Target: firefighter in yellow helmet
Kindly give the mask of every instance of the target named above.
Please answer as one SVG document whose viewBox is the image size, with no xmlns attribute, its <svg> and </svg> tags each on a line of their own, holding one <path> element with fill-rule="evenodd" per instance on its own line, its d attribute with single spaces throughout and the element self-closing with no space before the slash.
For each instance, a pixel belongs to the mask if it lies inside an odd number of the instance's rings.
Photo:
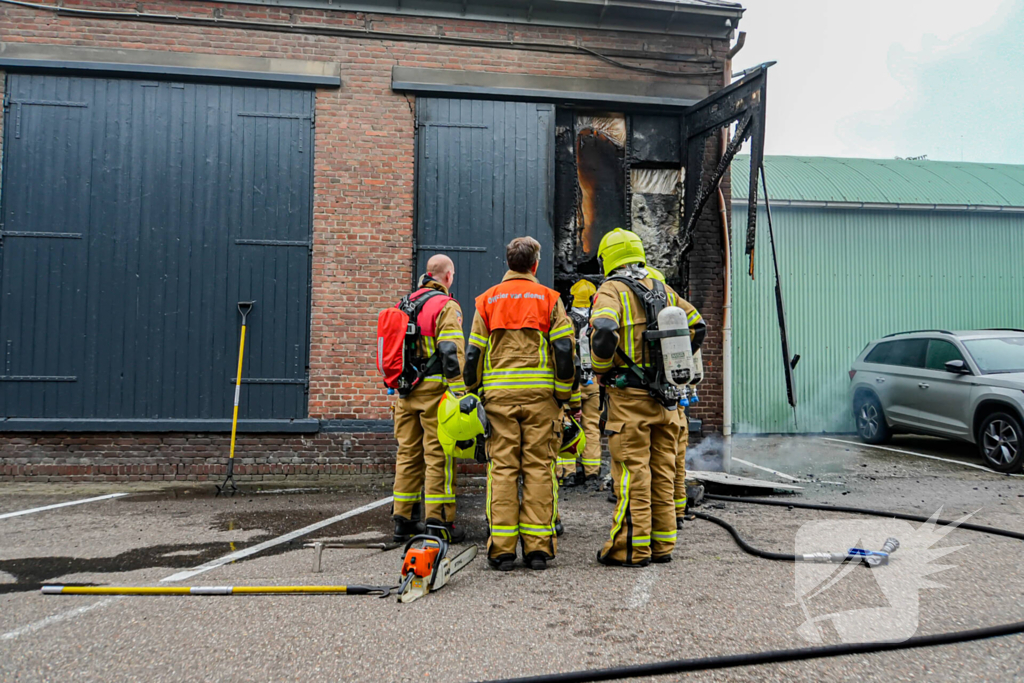
<svg viewBox="0 0 1024 683">
<path fill-rule="evenodd" d="M 646 266 L 646 255 L 640 238 L 632 232 L 616 228 L 602 238 L 598 252 L 606 278 L 595 296 L 591 318 L 591 352 L 594 370 L 608 390 L 608 413 L 606 426 L 612 458 L 612 477 L 617 503 L 609 539 L 598 553 L 598 562 L 608 565 L 644 566 L 651 562 L 670 562 L 677 536 L 674 500 L 676 454 L 684 415 L 678 410 L 679 392 L 668 380 L 657 341 L 645 334 L 665 307 L 677 306 L 690 317 L 696 310 L 670 287 L 652 277 Z M 698 346 L 703 339 L 703 329 L 693 342 Z"/>
<path fill-rule="evenodd" d="M 689 420 L 685 412 L 680 411 L 681 425 L 676 456 L 676 469 L 674 493 L 674 503 L 677 529 L 682 527 L 687 503 L 686 474 L 685 463 L 689 437 L 688 424 Z M 704 328 L 705 324 L 699 313 L 695 308 L 692 312 L 688 312 L 688 321 L 690 328 L 691 341 L 699 328 Z M 650 277 L 665 283 L 665 277 L 662 272 L 652 266 L 647 266 Z"/>
<path fill-rule="evenodd" d="M 601 467 L 600 400 L 600 388 L 593 375 L 589 346 L 589 321 L 593 297 L 598 288 L 589 280 L 581 279 L 570 288 L 573 297 L 572 306 L 568 313 L 574 325 L 576 336 L 580 342 L 577 346 L 577 357 L 579 378 L 579 400 L 581 407 L 581 424 L 586 440 L 582 455 L 579 459 L 566 452 L 560 453 L 558 463 L 558 476 L 560 481 L 569 486 L 598 482 Z"/>
</svg>

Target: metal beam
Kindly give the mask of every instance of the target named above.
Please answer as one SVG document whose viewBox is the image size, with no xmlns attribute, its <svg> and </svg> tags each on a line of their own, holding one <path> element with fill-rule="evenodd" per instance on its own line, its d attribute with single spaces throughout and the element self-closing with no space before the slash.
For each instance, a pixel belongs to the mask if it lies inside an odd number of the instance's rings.
<svg viewBox="0 0 1024 683">
<path fill-rule="evenodd" d="M 204 2 L 318 9 L 325 11 L 338 11 L 439 18 L 455 18 L 491 22 L 527 24 L 573 28 L 603 28 L 607 30 L 690 36 L 728 40 L 738 25 L 745 11 L 741 5 L 720 0 L 676 0 L 672 2 L 661 0 L 535 0 L 531 3 L 512 3 L 507 0 L 407 0 L 400 2 L 393 0 L 200 0 Z"/>
<path fill-rule="evenodd" d="M 530 75 L 408 67 L 393 67 L 392 86 L 394 91 L 446 97 L 454 96 L 512 100 L 552 102 L 559 104 L 590 104 L 619 105 L 625 108 L 661 108 L 677 110 L 691 106 L 708 94 L 707 86 L 675 82 L 646 82 L 638 80 L 596 79 Z"/>
<path fill-rule="evenodd" d="M 299 88 L 321 87 L 330 88 L 341 88 L 340 64 L 328 62 L 205 55 L 159 51 L 71 47 L 67 46 L 0 42 L 0 69 L 9 71 L 40 72 L 97 76 L 107 75 L 120 76 L 131 75 L 194 81 L 224 81 L 241 84 L 257 84 Z"/>
</svg>

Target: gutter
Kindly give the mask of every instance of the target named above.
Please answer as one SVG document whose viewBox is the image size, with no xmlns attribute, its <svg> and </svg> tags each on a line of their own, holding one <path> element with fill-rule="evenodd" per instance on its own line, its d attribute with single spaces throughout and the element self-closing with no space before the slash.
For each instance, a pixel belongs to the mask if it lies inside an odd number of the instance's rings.
<svg viewBox="0 0 1024 683">
<path fill-rule="evenodd" d="M 974 205 L 952 204 L 883 203 L 827 201 L 795 200 L 771 199 L 772 203 L 777 207 L 805 208 L 846 209 L 919 211 L 971 212 L 976 213 L 1024 213 L 1024 206 Z M 747 198 L 733 196 L 733 204 L 747 204 Z M 758 206 L 764 206 L 763 200 L 759 199 Z"/>
</svg>

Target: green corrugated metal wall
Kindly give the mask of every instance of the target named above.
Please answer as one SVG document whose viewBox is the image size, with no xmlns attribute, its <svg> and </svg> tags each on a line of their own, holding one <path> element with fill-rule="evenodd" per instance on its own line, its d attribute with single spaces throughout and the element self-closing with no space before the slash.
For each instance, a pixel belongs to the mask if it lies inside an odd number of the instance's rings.
<svg viewBox="0 0 1024 683">
<path fill-rule="evenodd" d="M 759 210 L 755 281 L 749 279 L 744 248 L 746 206 L 737 204 L 733 213 L 734 242 L 733 413 L 736 433 L 821 432 L 854 431 L 847 400 L 848 368 L 869 340 L 894 332 L 925 328 L 964 329 L 1024 326 L 1024 214 L 846 209 L 774 208 L 773 215 L 791 348 L 802 357 L 794 373 L 798 397 L 797 424 L 786 399 L 774 298 L 774 281 L 764 207 Z"/>
</svg>

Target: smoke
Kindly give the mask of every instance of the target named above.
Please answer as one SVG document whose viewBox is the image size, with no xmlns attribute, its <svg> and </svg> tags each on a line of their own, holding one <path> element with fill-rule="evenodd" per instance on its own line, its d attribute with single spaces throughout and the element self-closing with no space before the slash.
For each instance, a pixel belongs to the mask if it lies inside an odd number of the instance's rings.
<svg viewBox="0 0 1024 683">
<path fill-rule="evenodd" d="M 724 456 L 724 439 L 717 432 L 704 438 L 696 445 L 687 449 L 686 458 L 686 470 L 724 472 L 725 468 L 723 460 Z"/>
</svg>

